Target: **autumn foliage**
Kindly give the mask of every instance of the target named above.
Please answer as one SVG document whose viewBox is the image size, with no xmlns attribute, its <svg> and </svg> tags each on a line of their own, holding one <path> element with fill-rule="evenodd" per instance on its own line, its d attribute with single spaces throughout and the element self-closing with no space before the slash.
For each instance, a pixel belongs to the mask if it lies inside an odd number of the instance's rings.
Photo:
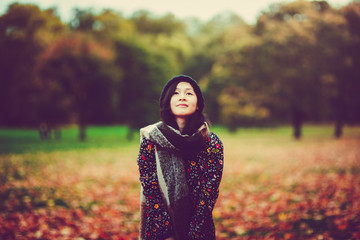
<svg viewBox="0 0 360 240">
<path fill-rule="evenodd" d="M 321 137 L 309 137 L 299 141 L 292 140 L 287 136 L 272 136 L 267 133 L 261 134 L 245 135 L 220 132 L 219 135 L 225 145 L 225 163 L 224 174 L 220 189 L 220 195 L 214 211 L 217 240 L 232 239 L 360 239 L 360 159 L 359 138 L 349 136 L 339 140 Z M 139 143 L 135 141 L 125 146 L 93 148 L 78 150 L 32 152 L 0 155 L 0 239 L 138 239 L 140 189 L 136 159 Z"/>
<path fill-rule="evenodd" d="M 323 142 L 300 148 L 297 145 L 294 149 L 290 148 L 284 151 L 279 146 L 269 152 L 268 162 L 262 164 L 252 163 L 241 163 L 241 167 L 234 171 L 225 178 L 224 188 L 215 215 L 218 222 L 219 239 L 359 239 L 360 235 L 360 205 L 358 200 L 360 196 L 360 182 L 359 167 L 360 151 L 355 149 L 358 141 L 348 139 L 341 142 Z M 282 150 L 285 155 L 279 156 Z"/>
</svg>

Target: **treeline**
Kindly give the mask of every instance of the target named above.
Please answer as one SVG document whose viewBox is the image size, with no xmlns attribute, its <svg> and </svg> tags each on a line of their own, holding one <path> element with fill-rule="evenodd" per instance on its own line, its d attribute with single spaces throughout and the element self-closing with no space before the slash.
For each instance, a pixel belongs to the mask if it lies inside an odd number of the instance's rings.
<svg viewBox="0 0 360 240">
<path fill-rule="evenodd" d="M 165 82 L 176 74 L 187 74 L 198 80 L 206 99 L 206 111 L 212 123 L 223 124 L 233 130 L 241 126 L 265 126 L 292 122 L 295 138 L 301 137 L 301 125 L 306 121 L 335 123 L 335 136 L 340 138 L 344 124 L 360 123 L 360 2 L 356 1 L 340 9 L 333 8 L 325 1 L 301 1 L 273 4 L 258 17 L 256 24 L 250 26 L 234 13 L 222 13 L 205 23 L 195 19 L 178 19 L 173 15 L 156 16 L 146 11 L 138 11 L 128 18 L 112 10 L 104 10 L 96 15 L 92 10 L 75 9 L 72 22 L 64 24 L 53 9 L 40 9 L 35 5 L 13 3 L 0 19 L 0 125 L 7 127 L 25 126 L 30 127 L 46 126 L 55 129 L 67 124 L 76 123 L 80 129 L 80 139 L 84 140 L 86 126 L 90 124 L 126 124 L 134 130 L 158 120 L 158 97 Z"/>
</svg>

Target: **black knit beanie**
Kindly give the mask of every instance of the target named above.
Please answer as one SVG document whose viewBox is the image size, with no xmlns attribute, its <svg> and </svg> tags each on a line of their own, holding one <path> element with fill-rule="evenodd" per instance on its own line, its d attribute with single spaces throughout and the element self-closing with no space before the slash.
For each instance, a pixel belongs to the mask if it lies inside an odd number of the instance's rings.
<svg viewBox="0 0 360 240">
<path fill-rule="evenodd" d="M 201 92 L 200 88 L 198 84 L 194 79 L 189 76 L 185 75 L 178 75 L 169 80 L 164 87 L 161 93 L 160 98 L 160 106 L 162 109 L 162 101 L 164 98 L 168 90 L 171 85 L 176 84 L 176 85 L 180 82 L 186 82 L 190 83 L 193 88 L 195 93 L 197 97 L 197 105 L 198 107 L 200 112 L 202 112 L 204 107 L 204 99 Z"/>
</svg>

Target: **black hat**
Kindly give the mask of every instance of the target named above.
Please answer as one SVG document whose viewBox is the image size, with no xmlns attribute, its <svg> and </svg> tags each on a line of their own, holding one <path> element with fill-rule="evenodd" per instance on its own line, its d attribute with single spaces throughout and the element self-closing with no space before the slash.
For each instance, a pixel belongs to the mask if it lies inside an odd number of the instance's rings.
<svg viewBox="0 0 360 240">
<path fill-rule="evenodd" d="M 164 98 L 170 86 L 174 85 L 172 84 L 176 84 L 176 85 L 180 82 L 186 82 L 190 83 L 193 88 L 195 93 L 197 97 L 197 105 L 199 109 L 200 113 L 203 110 L 204 106 L 204 99 L 201 92 L 200 88 L 198 84 L 194 79 L 189 76 L 185 75 L 178 75 L 169 80 L 165 85 L 161 93 L 160 98 L 160 107 L 164 107 L 162 105 L 162 101 Z"/>
</svg>

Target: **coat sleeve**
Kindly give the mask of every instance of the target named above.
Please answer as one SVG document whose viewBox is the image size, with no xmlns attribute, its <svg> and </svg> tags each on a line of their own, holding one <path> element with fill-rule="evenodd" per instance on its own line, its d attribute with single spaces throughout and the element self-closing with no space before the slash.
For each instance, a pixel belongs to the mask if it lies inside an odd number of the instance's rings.
<svg viewBox="0 0 360 240">
<path fill-rule="evenodd" d="M 215 230 L 213 229 L 207 229 L 208 227 L 213 226 L 212 223 L 213 223 L 212 212 L 219 194 L 219 188 L 222 177 L 224 156 L 223 151 L 223 145 L 221 141 L 215 134 L 211 133 L 208 140 L 210 142 L 207 146 L 204 162 L 204 166 L 205 170 L 201 180 L 199 198 L 197 198 L 195 205 L 195 214 L 190 224 L 190 228 L 189 237 L 192 239 L 204 239 L 204 233 Z"/>
<path fill-rule="evenodd" d="M 141 223 L 140 232 L 140 239 L 165 239 L 172 236 L 172 226 L 166 203 L 163 197 L 159 186 L 156 167 L 155 146 L 152 142 L 145 138 L 143 138 L 141 142 L 139 154 L 137 160 L 140 176 L 140 180 L 142 188 L 142 194 L 143 202 L 141 205 L 141 216 L 140 225 Z"/>
</svg>

